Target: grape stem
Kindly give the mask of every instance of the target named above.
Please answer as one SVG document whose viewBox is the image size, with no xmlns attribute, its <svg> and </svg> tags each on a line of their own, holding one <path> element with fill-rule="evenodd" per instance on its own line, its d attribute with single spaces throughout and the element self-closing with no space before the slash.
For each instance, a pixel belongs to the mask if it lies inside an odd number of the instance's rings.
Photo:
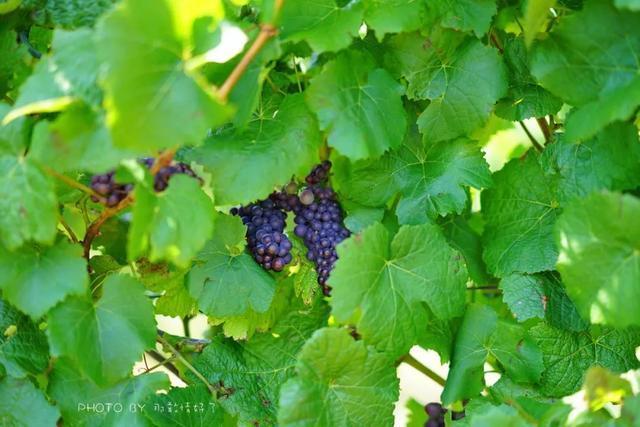
<svg viewBox="0 0 640 427">
<path fill-rule="evenodd" d="M 534 137 L 526 126 L 523 121 L 518 121 L 518 122 L 536 150 L 540 152 L 542 152 L 544 148 L 543 147 Z"/>
<path fill-rule="evenodd" d="M 69 236 L 69 237 L 73 243 L 79 243 L 77 237 L 67 222 L 61 217 L 60 216 L 59 221 L 60 223 L 65 230 Z"/>
<path fill-rule="evenodd" d="M 217 398 L 218 394 L 218 389 L 211 384 L 200 372 L 196 370 L 190 362 L 186 360 L 182 354 L 165 339 L 162 337 L 158 336 L 157 341 L 164 346 L 166 346 L 175 356 L 181 362 L 201 381 L 205 384 L 214 398 Z"/>
<path fill-rule="evenodd" d="M 549 143 L 552 133 L 549 125 L 544 117 L 538 117 L 540 118 L 536 118 L 536 120 L 545 138 L 545 141 Z"/>
<path fill-rule="evenodd" d="M 441 386 L 445 387 L 446 380 L 439 375 L 435 372 L 426 366 L 409 354 L 407 354 L 401 359 L 401 363 L 405 363 L 410 366 L 417 370 Z"/>
<path fill-rule="evenodd" d="M 87 194 L 96 198 L 101 202 L 103 202 L 106 200 L 102 196 L 89 187 L 81 183 L 76 181 L 69 177 L 56 171 L 48 166 L 40 164 L 40 166 L 44 171 L 44 172 L 71 187 L 79 190 Z"/>
<path fill-rule="evenodd" d="M 278 31 L 274 23 L 266 23 L 261 25 L 259 34 L 252 44 L 224 82 L 218 91 L 218 96 L 222 101 L 226 101 L 229 95 L 248 67 L 251 62 L 270 39 L 274 37 Z M 276 22 L 285 0 L 275 0 L 274 5 L 272 22 Z"/>
</svg>

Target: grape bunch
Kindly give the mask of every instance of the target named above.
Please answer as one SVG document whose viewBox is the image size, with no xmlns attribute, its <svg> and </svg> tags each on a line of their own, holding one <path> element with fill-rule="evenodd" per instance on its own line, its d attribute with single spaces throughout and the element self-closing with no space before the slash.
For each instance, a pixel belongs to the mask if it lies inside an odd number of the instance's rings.
<svg viewBox="0 0 640 427">
<path fill-rule="evenodd" d="M 307 249 L 307 258 L 315 264 L 315 268 L 318 275 L 318 282 L 322 288 L 325 295 L 329 295 L 331 289 L 327 282 L 331 271 L 337 259 L 336 246 L 350 235 L 343 223 L 343 214 L 335 193 L 327 184 L 331 164 L 328 160 L 316 166 L 306 178 L 308 186 L 294 200 L 288 194 L 278 193 L 273 196 L 275 203 L 283 209 L 295 211 L 295 225 L 294 233 L 303 240 Z"/>
<path fill-rule="evenodd" d="M 129 183 L 117 183 L 115 180 L 115 171 L 110 171 L 104 174 L 94 175 L 91 179 L 91 188 L 99 195 L 103 197 L 106 206 L 111 207 L 115 207 L 130 194 L 133 188 L 133 184 Z M 185 174 L 200 180 L 193 170 L 186 163 L 175 163 L 164 167 L 159 170 L 154 177 L 154 191 L 159 192 L 164 191 L 168 186 L 170 178 L 176 174 Z M 139 162 L 150 169 L 154 162 L 154 158 L 141 158 Z M 96 202 L 100 201 L 99 197 L 92 196 L 92 200 Z"/>
<path fill-rule="evenodd" d="M 246 237 L 249 249 L 254 259 L 266 270 L 281 271 L 292 259 L 291 250 L 292 246 L 291 242 L 283 232 L 285 227 L 286 214 L 270 199 L 262 201 L 238 208 L 233 208 L 230 213 L 240 216 L 243 222 L 247 227 Z"/>
<path fill-rule="evenodd" d="M 426 423 L 425 422 L 425 427 L 445 427 L 445 421 L 444 417 L 447 411 L 440 403 L 432 402 L 425 405 L 425 410 L 429 417 Z M 452 420 L 457 420 L 461 419 L 465 417 L 465 411 L 459 412 L 452 411 L 451 418 L 452 416 Z"/>
</svg>

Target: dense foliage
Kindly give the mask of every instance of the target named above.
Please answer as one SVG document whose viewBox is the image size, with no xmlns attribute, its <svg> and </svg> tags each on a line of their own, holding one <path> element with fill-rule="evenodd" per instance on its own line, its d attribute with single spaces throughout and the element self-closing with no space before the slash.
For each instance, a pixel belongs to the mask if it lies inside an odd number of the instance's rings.
<svg viewBox="0 0 640 427">
<path fill-rule="evenodd" d="M 12 426 L 234 426 L 391 426 L 399 389 L 396 366 L 406 362 L 444 385 L 440 402 L 411 406 L 411 425 L 496 426 L 639 426 L 640 269 L 640 0 L 0 0 L 0 424 Z M 416 345 L 436 351 L 450 369 L 443 380 L 408 353 Z M 157 329 L 158 314 L 183 319 L 184 337 Z M 207 339 L 190 338 L 189 320 L 200 313 L 208 318 Z M 500 374 L 498 382 L 486 382 L 488 372 Z"/>
</svg>

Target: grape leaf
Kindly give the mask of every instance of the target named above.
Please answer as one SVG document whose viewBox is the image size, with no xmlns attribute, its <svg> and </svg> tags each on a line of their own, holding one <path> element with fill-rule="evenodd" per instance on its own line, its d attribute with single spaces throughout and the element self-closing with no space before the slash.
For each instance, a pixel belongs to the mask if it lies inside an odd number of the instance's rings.
<svg viewBox="0 0 640 427">
<path fill-rule="evenodd" d="M 0 419 L 3 425 L 19 427 L 37 426 L 48 427 L 55 427 L 60 416 L 60 411 L 48 402 L 42 392 L 35 387 L 28 379 L 17 379 L 9 377 L 5 377 L 0 383 Z"/>
<path fill-rule="evenodd" d="M 29 159 L 19 158 L 5 155 L 0 157 L 0 170 L 4 171 L 0 178 L 0 231 L 0 240 L 10 250 L 14 250 L 27 241 L 32 240 L 42 243 L 49 244 L 53 243 L 56 232 L 58 209 L 56 197 L 52 183 L 47 178 Z"/>
<path fill-rule="evenodd" d="M 168 265 L 164 264 L 153 264 L 143 259 L 138 262 L 136 266 L 140 280 L 146 288 L 152 291 L 162 293 L 162 296 L 156 299 L 155 304 L 155 313 L 173 317 L 177 316 L 181 317 L 190 316 L 197 314 L 197 303 L 190 295 L 186 286 L 185 279 L 186 271 L 170 269 Z"/>
<path fill-rule="evenodd" d="M 531 75 L 529 69 L 529 61 L 523 38 L 508 37 L 504 42 L 503 58 L 508 72 L 509 89 L 506 97 L 500 100 L 496 106 L 496 115 L 510 121 L 518 121 L 533 117 L 541 117 L 558 112 L 562 106 L 562 101 L 539 85 Z M 538 3 L 536 0 L 528 3 Z"/>
<path fill-rule="evenodd" d="M 640 102 L 640 87 L 636 77 L 640 65 L 636 60 L 640 52 L 640 39 L 636 30 L 640 24 L 640 15 L 621 12 L 607 1 L 598 0 L 586 3 L 582 11 L 568 16 L 559 23 L 544 41 L 540 42 L 534 47 L 531 59 L 531 70 L 541 85 L 574 106 L 579 107 L 584 105 L 585 111 L 577 110 L 571 113 L 567 119 L 567 131 L 570 138 L 585 138 L 592 135 L 612 120 L 627 118 Z M 597 28 L 610 28 L 612 31 L 600 32 Z"/>
<path fill-rule="evenodd" d="M 489 283 L 491 279 L 487 272 L 486 266 L 482 258 L 482 246 L 481 237 L 470 225 L 468 220 L 461 216 L 450 216 L 442 223 L 443 231 L 450 245 L 461 253 L 465 260 L 470 278 L 477 284 L 484 284 Z"/>
<path fill-rule="evenodd" d="M 405 406 L 408 412 L 407 421 L 406 427 L 424 427 L 429 418 L 424 406 L 413 398 L 410 398 L 407 402 Z"/>
<path fill-rule="evenodd" d="M 154 410 L 147 399 L 154 395 L 157 390 L 170 388 L 169 379 L 166 374 L 153 372 L 125 379 L 109 387 L 101 387 L 74 369 L 72 361 L 65 358 L 57 360 L 50 379 L 49 388 L 49 393 L 56 401 L 66 423 L 75 426 L 97 427 L 106 425 L 122 427 L 129 426 L 149 426 L 145 415 Z"/>
<path fill-rule="evenodd" d="M 550 9 L 555 6 L 557 0 L 527 0 L 525 4 L 523 13 L 524 17 L 522 23 L 525 43 L 528 49 L 536 37 L 538 33 L 543 31 L 543 24 L 552 16 Z"/>
<path fill-rule="evenodd" d="M 139 359 L 144 349 L 154 346 L 156 330 L 152 303 L 144 296 L 142 284 L 127 276 L 119 275 L 110 275 L 102 285 L 103 295 L 97 303 L 93 303 L 89 297 L 70 297 L 49 312 L 48 332 L 52 355 L 68 357 L 86 375 L 98 384 L 112 383 L 121 378 L 131 371 L 134 362 Z"/>
<path fill-rule="evenodd" d="M 81 295 L 87 290 L 89 282 L 85 261 L 82 257 L 82 248 L 78 245 L 61 241 L 54 246 L 40 249 L 36 247 L 27 246 L 15 253 L 8 252 L 0 246 L 0 275 L 3 279 L 0 283 L 4 298 L 34 319 L 38 319 L 59 302 L 69 295 Z"/>
<path fill-rule="evenodd" d="M 0 95 L 4 97 L 6 93 L 14 89 L 20 83 L 18 75 L 22 74 L 24 69 L 28 69 L 28 65 L 24 61 L 25 56 L 28 55 L 26 46 L 18 43 L 17 32 L 3 28 L 0 32 Z"/>
<path fill-rule="evenodd" d="M 605 323 L 619 327 L 630 325 L 640 325 L 640 315 L 635 304 L 640 296 L 640 200 L 632 196 L 609 193 L 596 193 L 584 199 L 577 200 L 569 205 L 559 219 L 556 228 L 556 240 L 560 250 L 558 268 L 567 287 L 567 292 L 585 318 L 594 323 Z"/>
<path fill-rule="evenodd" d="M 553 269 L 557 256 L 557 251 L 553 238 L 553 228 L 558 211 L 557 190 L 557 178 L 553 176 L 546 176 L 534 153 L 529 152 L 524 159 L 513 159 L 500 171 L 493 175 L 495 185 L 482 193 L 482 204 L 484 217 L 486 221 L 483 240 L 485 245 L 484 259 L 490 272 L 499 278 L 515 272 L 531 273 Z"/>
<path fill-rule="evenodd" d="M 212 238 L 197 256 L 188 278 L 188 286 L 190 294 L 197 300 L 200 310 L 212 317 L 224 317 L 244 314 L 250 308 L 259 313 L 265 312 L 269 307 L 274 296 L 275 284 L 274 279 L 254 261 L 248 253 L 237 251 L 238 242 L 244 242 L 245 228 L 239 225 L 241 220 L 237 217 L 219 214 L 216 219 L 216 228 Z M 223 237 L 226 229 L 227 235 Z"/>
<path fill-rule="evenodd" d="M 269 333 L 257 334 L 244 344 L 236 343 L 230 340 L 215 339 L 195 362 L 196 369 L 204 375 L 210 383 L 221 385 L 228 393 L 227 398 L 219 401 L 228 413 L 239 416 L 240 421 L 247 423 L 271 425 L 275 420 L 281 384 L 293 375 L 296 362 L 296 356 L 305 342 L 315 330 L 326 324 L 327 310 L 323 305 L 318 304 L 311 310 L 300 310 L 294 309 L 280 319 Z"/>
<path fill-rule="evenodd" d="M 609 123 L 616 121 L 626 120 L 633 117 L 637 106 L 640 105 L 640 77 L 635 77 L 626 85 L 618 87 L 603 94 L 600 98 L 571 111 L 566 118 L 566 137 L 572 140 L 583 140 L 594 135 Z"/>
<path fill-rule="evenodd" d="M 223 123 L 229 118 L 231 110 L 223 105 L 217 96 L 185 62 L 189 57 L 195 21 L 208 22 L 211 27 L 222 15 L 221 1 L 190 0 L 186 1 L 170 0 L 159 3 L 153 0 L 122 1 L 99 23 L 97 31 L 97 44 L 100 56 L 108 70 L 103 81 L 106 93 L 107 119 L 115 146 L 153 153 L 158 149 L 184 144 L 199 145 L 209 129 Z M 174 124 L 183 122 L 183 127 Z"/>
<path fill-rule="evenodd" d="M 30 319 L 3 300 L 0 300 L 0 344 L 0 362 L 5 368 L 8 374 L 13 377 L 23 377 L 29 374 L 36 375 L 42 372 L 47 368 L 49 361 L 49 349 L 45 334 Z M 15 328 L 13 333 L 9 333 L 11 328 Z"/>
<path fill-rule="evenodd" d="M 422 304 L 426 302 L 437 318 L 448 319 L 462 314 L 464 308 L 467 271 L 460 254 L 449 246 L 438 227 L 434 225 L 403 226 L 393 238 L 382 224 L 378 223 L 340 244 L 337 249 L 339 258 L 328 282 L 332 288 L 332 313 L 338 321 L 347 322 L 355 312 L 360 313 L 357 329 L 367 343 L 396 356 L 403 354 L 416 342 L 427 319 L 427 313 Z"/>
<path fill-rule="evenodd" d="M 10 155 L 20 155 L 24 152 L 28 142 L 30 129 L 29 122 L 26 118 L 19 118 L 6 125 L 2 125 L 2 121 L 6 115 L 11 109 L 11 106 L 3 102 L 0 102 L 0 156 L 5 154 Z"/>
<path fill-rule="evenodd" d="M 573 393 L 579 389 L 583 381 L 585 372 L 589 366 L 595 365 L 602 366 L 618 373 L 637 368 L 639 364 L 635 354 L 635 347 L 640 345 L 640 333 L 636 330 L 619 330 L 603 327 L 593 327 L 587 332 L 574 333 L 554 328 L 544 324 L 538 324 L 528 331 L 542 351 L 545 369 L 542 376 L 542 392 L 546 395 L 556 397 L 564 396 Z"/>
<path fill-rule="evenodd" d="M 396 208 L 396 213 L 401 224 L 417 224 L 432 221 L 438 217 L 453 213 L 461 214 L 468 202 L 466 187 L 486 188 L 492 184 L 489 168 L 476 144 L 471 141 L 464 139 L 442 142 L 429 142 L 426 137 L 424 142 L 407 140 L 400 150 L 391 153 L 392 165 L 387 175 L 394 176 L 402 196 Z"/>
<path fill-rule="evenodd" d="M 386 34 L 391 33 L 405 32 L 418 30 L 426 19 L 427 9 L 425 0 L 364 0 L 364 19 L 368 26 L 374 30 L 378 40 L 381 42 Z"/>
<path fill-rule="evenodd" d="M 486 410 L 474 413 L 470 416 L 469 425 L 471 427 L 489 427 L 498 426 L 521 427 L 529 427 L 533 425 L 522 417 L 520 415 L 514 407 L 503 404 L 497 406 L 487 406 Z"/>
<path fill-rule="evenodd" d="M 443 403 L 447 404 L 477 395 L 484 388 L 484 364 L 489 354 L 504 366 L 506 375 L 518 382 L 530 383 L 538 381 L 543 371 L 543 356 L 535 343 L 528 335 L 524 326 L 509 323 L 498 319 L 496 313 L 489 306 L 473 304 L 468 307 L 456 337 L 451 364 L 451 369 L 442 396 Z"/>
<path fill-rule="evenodd" d="M 473 304 L 468 306 L 461 325 L 456 336 L 450 370 L 441 398 L 445 405 L 461 399 L 475 396 L 482 390 L 484 383 L 484 372 L 483 367 L 486 359 L 491 338 L 497 327 L 497 317 L 495 312 L 488 306 Z"/>
<path fill-rule="evenodd" d="M 188 153 L 187 158 L 201 163 L 212 176 L 212 183 L 217 203 L 221 205 L 247 204 L 263 198 L 272 192 L 275 186 L 286 184 L 294 174 L 303 177 L 318 161 L 317 152 L 321 139 L 315 119 L 298 94 L 286 97 L 274 114 L 267 116 L 260 115 L 244 129 L 232 128 L 221 132 L 208 139 L 205 145 Z M 250 163 L 247 163 L 247 152 L 251 153 Z"/>
<path fill-rule="evenodd" d="M 222 426 L 224 413 L 221 407 L 213 401 L 210 391 L 203 385 L 195 385 L 182 388 L 173 387 L 167 394 L 154 394 L 149 396 L 144 404 L 146 408 L 144 413 L 156 427 L 192 426 Z"/>
<path fill-rule="evenodd" d="M 494 103 L 506 93 L 507 87 L 505 68 L 496 50 L 485 46 L 477 40 L 466 38 L 453 32 L 430 34 L 427 38 L 417 33 L 394 36 L 390 41 L 387 62 L 391 68 L 408 81 L 407 96 L 411 99 L 429 99 L 431 102 L 418 119 L 418 125 L 428 141 L 435 142 L 447 140 L 468 134 L 482 126 L 488 118 Z"/>
<path fill-rule="evenodd" d="M 47 112 L 63 110 L 75 100 L 79 99 L 90 104 L 98 104 L 101 99 L 101 93 L 96 84 L 99 64 L 93 39 L 93 32 L 87 28 L 73 31 L 67 31 L 59 30 L 55 31 L 52 46 L 52 55 L 45 58 L 37 64 L 33 73 L 21 88 L 19 95 L 11 111 L 3 120 L 7 122 L 23 115 L 39 112 Z"/>
<path fill-rule="evenodd" d="M 504 277 L 499 284 L 503 292 L 503 300 L 520 323 L 533 318 L 547 319 L 550 325 L 563 329 L 578 331 L 584 330 L 587 325 L 580 317 L 574 305 L 567 296 L 562 284 L 554 274 L 535 274 L 529 275 L 516 273 Z"/>
<path fill-rule="evenodd" d="M 310 107 L 318 116 L 321 129 L 328 132 L 328 144 L 352 160 L 379 157 L 388 149 L 398 147 L 401 143 L 405 133 L 407 121 L 401 98 L 404 90 L 385 69 L 376 68 L 373 59 L 361 51 L 350 50 L 340 54 L 331 62 L 325 66 L 322 73 L 312 79 L 310 88 L 306 92 L 306 99 Z"/>
<path fill-rule="evenodd" d="M 285 2 L 280 20 L 281 26 L 280 36 L 284 40 L 299 41 L 305 39 L 316 52 L 333 51 L 338 51 L 348 46 L 351 42 L 352 38 L 358 36 L 358 31 L 362 23 L 363 13 L 363 5 L 361 0 L 350 1 L 342 7 L 338 6 L 334 0 L 315 0 L 311 2 L 301 2 L 295 1 Z"/>
<path fill-rule="evenodd" d="M 30 157 L 61 172 L 81 170 L 97 173 L 103 173 L 116 167 L 121 160 L 129 157 L 133 157 L 133 153 L 113 147 L 109 134 L 102 117 L 98 115 L 85 106 L 73 106 L 65 111 L 53 122 L 39 122 L 34 128 Z"/>
<path fill-rule="evenodd" d="M 578 197 L 583 197 L 597 190 L 607 189 L 612 190 L 620 190 L 633 189 L 640 185 L 640 146 L 637 129 L 632 124 L 618 123 L 609 126 L 593 138 L 580 144 L 575 144 L 564 135 L 556 135 L 557 143 L 548 146 L 541 158 L 541 163 L 547 174 L 557 174 L 559 178 L 558 190 L 560 203 L 563 204 Z"/>
<path fill-rule="evenodd" d="M 117 0 L 46 0 L 46 10 L 54 23 L 65 28 L 74 28 L 86 26 L 93 26 L 99 17 L 111 8 Z"/>
<path fill-rule="evenodd" d="M 134 209 L 133 222 L 129 236 L 128 257 L 133 260 L 142 255 L 149 246 L 150 252 L 149 257 L 151 261 L 168 260 L 180 267 L 186 268 L 199 250 L 203 247 L 213 230 L 213 215 L 214 209 L 212 201 L 204 192 L 196 179 L 180 174 L 172 175 L 168 189 L 156 196 L 151 189 L 141 183 L 136 186 L 136 197 L 144 196 L 144 203 L 139 201 Z"/>
<path fill-rule="evenodd" d="M 281 404 L 278 413 L 278 423 L 282 426 L 343 425 L 388 425 L 392 423 L 394 402 L 398 399 L 398 381 L 395 375 L 395 363 L 385 355 L 366 347 L 362 341 L 356 341 L 343 329 L 324 328 L 316 332 L 305 344 L 299 354 L 296 369 L 297 376 L 286 382 L 282 387 L 280 397 Z"/>
<path fill-rule="evenodd" d="M 627 9 L 635 12 L 640 11 L 640 3 L 636 0 L 614 0 L 614 5 L 619 9 Z"/>
<path fill-rule="evenodd" d="M 463 31 L 473 31 L 479 37 L 483 36 L 488 30 L 493 16 L 497 12 L 496 0 L 440 0 L 428 2 L 430 8 L 438 17 L 442 27 Z"/>
</svg>

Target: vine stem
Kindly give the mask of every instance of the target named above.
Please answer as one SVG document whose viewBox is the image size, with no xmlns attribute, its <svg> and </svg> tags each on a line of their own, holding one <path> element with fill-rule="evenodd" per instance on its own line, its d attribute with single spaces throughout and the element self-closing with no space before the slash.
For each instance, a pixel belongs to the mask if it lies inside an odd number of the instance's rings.
<svg viewBox="0 0 640 427">
<path fill-rule="evenodd" d="M 270 39 L 277 34 L 277 28 L 272 22 L 261 25 L 259 34 L 242 58 L 226 79 L 218 91 L 218 95 L 222 101 L 226 101 L 230 93 L 248 67 L 251 62 Z M 284 0 L 275 0 L 273 16 L 272 21 L 276 21 L 279 14 L 283 6 Z"/>
<path fill-rule="evenodd" d="M 540 118 L 536 118 L 536 120 L 545 138 L 545 141 L 549 143 L 552 133 L 549 125 L 544 117 L 538 117 Z"/>
<path fill-rule="evenodd" d="M 150 368 L 147 367 L 147 371 L 145 372 L 150 372 L 158 367 L 163 366 L 178 378 L 181 378 L 179 370 L 171 363 L 174 357 L 167 358 L 158 352 L 154 350 L 148 350 L 147 353 L 149 356 L 158 362 L 158 364 Z"/>
<path fill-rule="evenodd" d="M 67 185 L 71 187 L 79 190 L 102 201 L 106 200 L 102 196 L 89 187 L 65 175 L 60 173 L 49 167 L 45 165 L 40 164 L 40 167 L 49 175 L 59 180 Z"/>
<path fill-rule="evenodd" d="M 435 372 L 426 366 L 409 354 L 407 354 L 402 358 L 401 362 L 406 364 L 412 367 L 425 375 L 441 386 L 445 387 L 446 380 L 439 375 Z"/>
<path fill-rule="evenodd" d="M 73 243 L 79 243 L 77 237 L 70 226 L 69 225 L 61 216 L 59 220 L 60 223 L 68 234 Z"/>
<path fill-rule="evenodd" d="M 534 137 L 526 126 L 523 121 L 518 121 L 518 122 L 531 142 L 535 149 L 541 152 L 542 152 L 544 148 L 543 147 Z"/>
<path fill-rule="evenodd" d="M 170 349 L 171 352 L 201 381 L 206 385 L 210 392 L 216 398 L 218 390 L 198 371 L 193 367 L 190 362 L 185 359 L 183 355 L 165 339 L 162 337 L 158 336 L 157 339 L 158 342 Z"/>
</svg>

